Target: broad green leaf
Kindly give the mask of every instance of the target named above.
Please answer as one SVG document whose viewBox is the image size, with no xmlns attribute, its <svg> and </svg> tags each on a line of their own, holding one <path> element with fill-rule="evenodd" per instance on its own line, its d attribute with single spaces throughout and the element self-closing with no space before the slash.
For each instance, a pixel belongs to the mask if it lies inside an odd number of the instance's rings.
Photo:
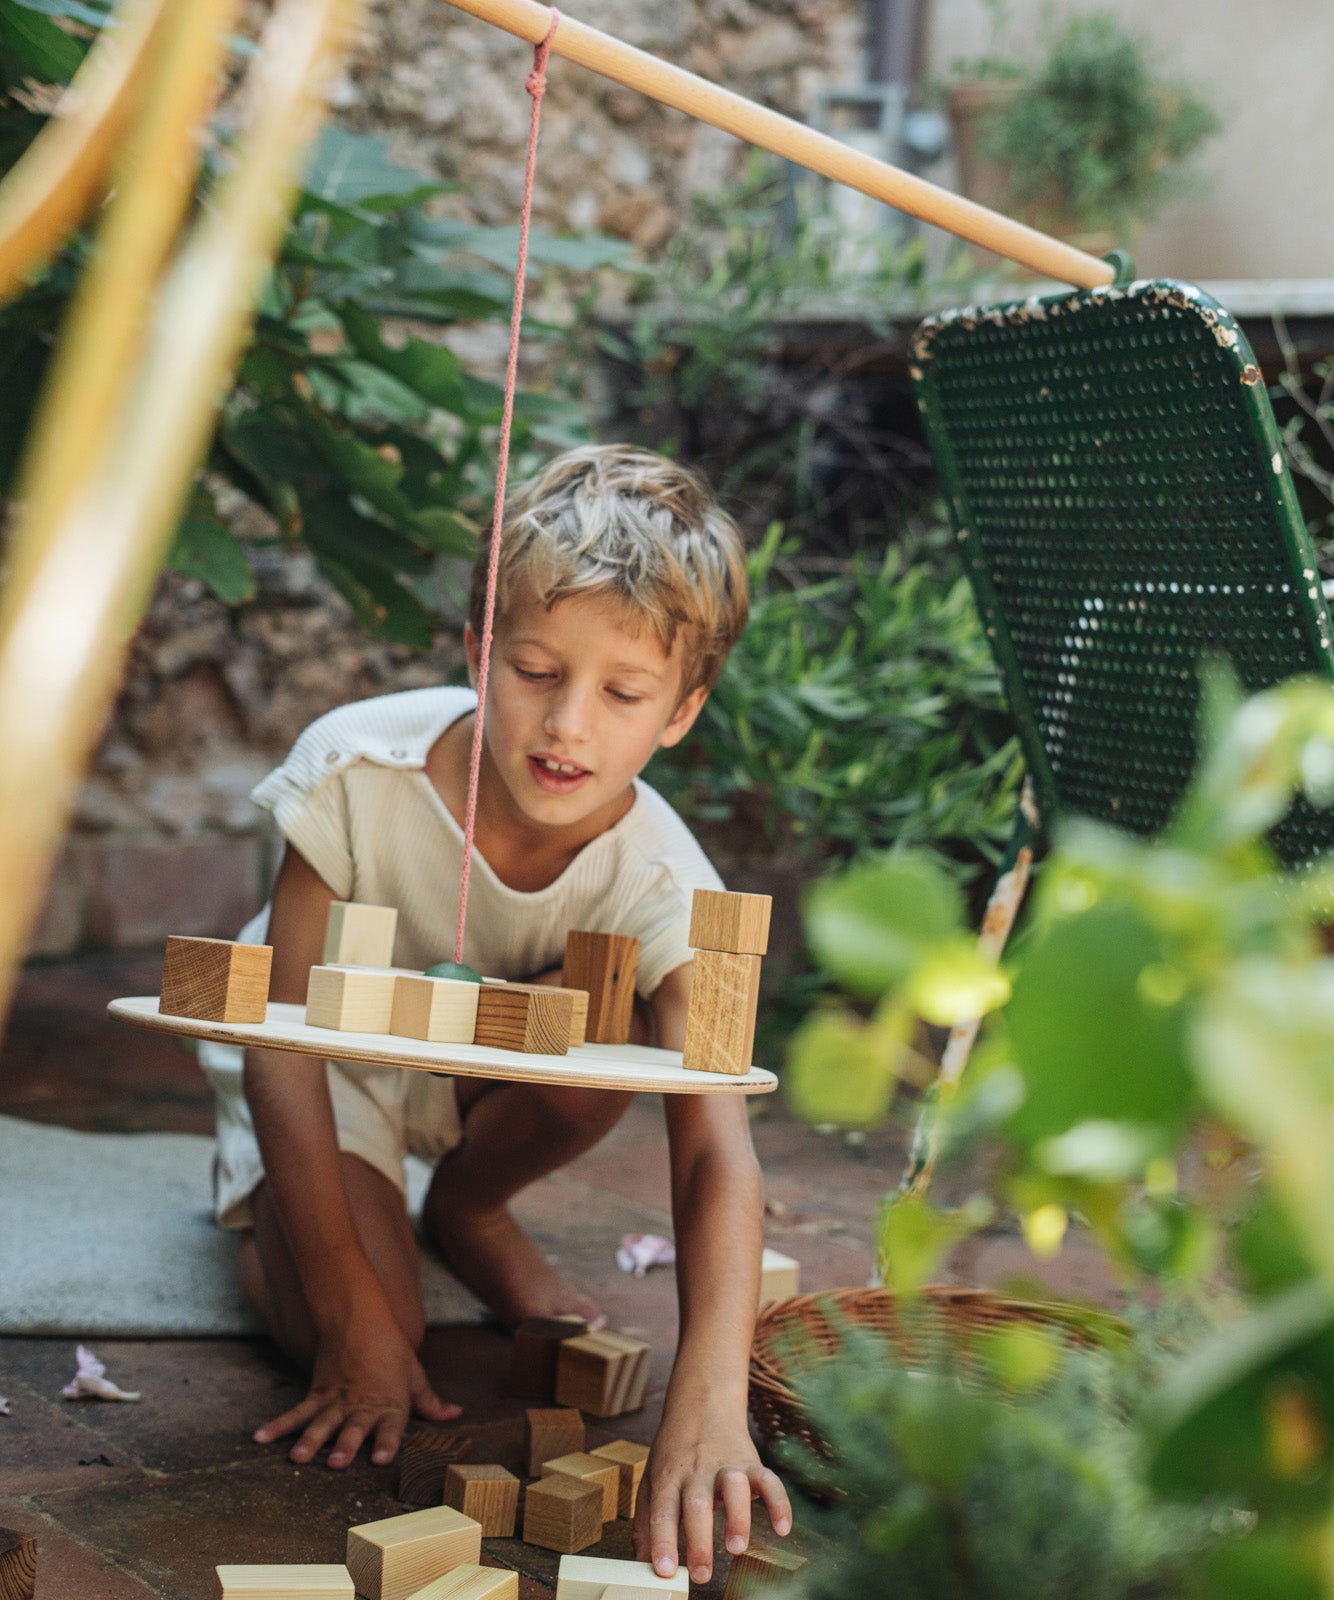
<svg viewBox="0 0 1334 1600">
<path fill-rule="evenodd" d="M 417 648 L 426 648 L 433 642 L 436 624 L 430 613 L 399 583 L 386 573 L 373 571 L 354 572 L 327 549 L 312 539 L 311 544 L 321 568 L 351 607 L 359 622 L 372 635 Z"/>
<path fill-rule="evenodd" d="M 377 320 L 355 307 L 343 306 L 341 320 L 352 346 L 361 357 L 388 372 L 434 406 L 456 413 L 464 408 L 465 398 L 462 363 L 452 350 L 409 337 L 399 348 L 385 344 Z"/>
<path fill-rule="evenodd" d="M 991 960 L 981 952 L 975 939 L 962 937 L 942 944 L 919 961 L 904 989 L 904 998 L 925 1021 L 942 1027 L 983 1017 L 1005 1003 L 1010 994 L 1010 981 Z"/>
<path fill-rule="evenodd" d="M 85 3 L 85 0 L 9 0 L 28 10 L 38 12 L 50 17 L 67 19 L 88 27 L 99 29 L 106 23 L 110 10 L 110 4 Z"/>
<path fill-rule="evenodd" d="M 880 1266 L 886 1285 L 897 1295 L 913 1295 L 929 1283 L 953 1246 L 988 1225 L 993 1215 L 993 1206 L 984 1196 L 974 1196 L 956 1211 L 937 1210 L 923 1196 L 890 1196 L 882 1209 L 878 1228 Z"/>
<path fill-rule="evenodd" d="M 795 1113 L 808 1122 L 849 1127 L 877 1127 L 888 1112 L 896 1084 L 901 1038 L 882 1026 L 873 1026 L 843 1012 L 816 1010 L 805 1019 L 792 1039 L 784 1081 L 786 1095 Z"/>
<path fill-rule="evenodd" d="M 0 50 L 18 58 L 32 75 L 42 81 L 56 84 L 68 82 L 80 65 L 85 47 L 61 29 L 47 16 L 22 4 L 22 0 L 6 0 L 0 7 Z"/>
<path fill-rule="evenodd" d="M 187 515 L 179 525 L 167 563 L 171 569 L 198 578 L 225 604 L 234 605 L 253 599 L 256 590 L 254 574 L 244 547 L 219 519 L 211 516 Z"/>
<path fill-rule="evenodd" d="M 1148 1164 L 1164 1150 L 1163 1130 L 1153 1126 L 1103 1120 L 1091 1120 L 1077 1124 L 1060 1136 L 1043 1141 L 1034 1151 L 1035 1159 L 1044 1170 L 1058 1176 L 1077 1178 L 1097 1183 L 1120 1183 L 1142 1178 Z"/>
<path fill-rule="evenodd" d="M 815 885 L 806 901 L 805 920 L 810 943 L 825 972 L 855 993 L 878 997 L 906 980 L 917 964 L 944 942 L 958 937 L 964 917 L 960 892 L 933 861 L 905 854 L 881 859 Z"/>
<path fill-rule="evenodd" d="M 1267 1186 L 1260 1190 L 1258 1202 L 1237 1228 L 1232 1242 L 1231 1256 L 1243 1286 L 1253 1296 L 1264 1298 L 1309 1280 L 1314 1275 L 1311 1260 L 1294 1231 L 1291 1220 L 1277 1202 L 1271 1188 Z"/>
<path fill-rule="evenodd" d="M 1061 1362 L 1062 1348 L 1055 1336 L 1039 1327 L 1016 1322 L 1003 1326 L 982 1336 L 977 1342 L 978 1352 L 995 1380 L 1003 1387 L 1018 1393 L 1027 1393 L 1042 1388 L 1054 1374 Z"/>
<path fill-rule="evenodd" d="M 1261 1527 L 1248 1535 L 1202 1551 L 1194 1562 L 1189 1593 L 1197 1600 L 1326 1600 L 1328 1592 L 1321 1580 L 1318 1545 L 1298 1527 Z"/>
<path fill-rule="evenodd" d="M 415 205 L 438 194 L 450 192 L 451 186 L 425 177 L 394 162 L 387 154 L 387 146 L 381 138 L 354 132 L 338 122 L 326 122 L 309 157 L 301 185 L 312 197 L 344 205 L 383 211 Z"/>
</svg>

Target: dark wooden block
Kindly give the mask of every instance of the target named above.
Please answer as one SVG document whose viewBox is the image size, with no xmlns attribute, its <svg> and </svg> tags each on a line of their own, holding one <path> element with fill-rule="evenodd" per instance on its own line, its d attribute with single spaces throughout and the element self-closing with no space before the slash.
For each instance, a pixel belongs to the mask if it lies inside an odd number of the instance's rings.
<svg viewBox="0 0 1334 1600">
<path fill-rule="evenodd" d="M 265 1022 L 273 952 L 272 946 L 244 944 L 220 939 L 172 936 L 167 939 L 159 1011 L 163 1015 L 173 1015 L 226 1024 Z"/>
<path fill-rule="evenodd" d="M 554 1398 L 557 1357 L 560 1345 L 564 1340 L 587 1333 L 587 1325 L 579 1319 L 532 1318 L 520 1323 L 514 1332 L 509 1379 L 509 1392 L 518 1397 L 551 1403 Z"/>
<path fill-rule="evenodd" d="M 538 1476 L 544 1462 L 555 1457 L 583 1450 L 585 1445 L 585 1423 L 578 1410 L 570 1408 L 531 1408 L 526 1411 L 528 1431 L 528 1476 Z"/>
<path fill-rule="evenodd" d="M 0 1600 L 34 1600 L 37 1570 L 37 1546 L 33 1537 L 14 1530 L 0 1528 Z"/>
<path fill-rule="evenodd" d="M 472 1450 L 471 1440 L 461 1434 L 434 1429 L 420 1429 L 408 1434 L 404 1439 L 400 1454 L 398 1499 L 416 1507 L 442 1505 L 445 1477 L 450 1465 L 467 1460 Z"/>
<path fill-rule="evenodd" d="M 754 1600 L 776 1589 L 785 1588 L 806 1564 L 806 1558 L 789 1551 L 752 1545 L 750 1549 L 733 1559 L 722 1600 Z"/>
<path fill-rule="evenodd" d="M 567 988 L 587 991 L 589 996 L 586 1036 L 590 1043 L 624 1044 L 628 1041 L 633 1010 L 640 943 L 636 937 L 572 930 L 567 936 L 561 984 Z"/>
</svg>

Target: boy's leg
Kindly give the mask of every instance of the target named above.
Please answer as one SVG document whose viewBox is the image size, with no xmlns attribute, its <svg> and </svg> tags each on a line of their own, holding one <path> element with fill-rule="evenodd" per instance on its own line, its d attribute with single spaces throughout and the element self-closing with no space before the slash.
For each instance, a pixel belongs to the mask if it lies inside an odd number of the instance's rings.
<svg viewBox="0 0 1334 1600">
<path fill-rule="evenodd" d="M 420 1291 L 417 1249 L 401 1192 L 385 1175 L 354 1154 L 340 1153 L 344 1189 L 361 1244 L 383 1288 L 398 1325 L 414 1349 L 420 1344 L 426 1322 Z M 254 1228 L 240 1236 L 238 1259 L 243 1290 L 249 1303 L 281 1349 L 308 1370 L 313 1366 L 317 1342 L 315 1328 L 272 1196 L 263 1182 L 252 1196 Z"/>
<path fill-rule="evenodd" d="M 595 1323 L 602 1316 L 595 1304 L 557 1274 L 510 1214 L 508 1202 L 529 1183 L 565 1165 L 598 1142 L 623 1115 L 633 1096 L 621 1092 L 458 1079 L 454 1080 L 463 1130 L 462 1142 L 439 1162 L 423 1208 L 423 1225 L 456 1274 L 505 1322 L 512 1325 L 527 1317 L 575 1314 Z"/>
</svg>

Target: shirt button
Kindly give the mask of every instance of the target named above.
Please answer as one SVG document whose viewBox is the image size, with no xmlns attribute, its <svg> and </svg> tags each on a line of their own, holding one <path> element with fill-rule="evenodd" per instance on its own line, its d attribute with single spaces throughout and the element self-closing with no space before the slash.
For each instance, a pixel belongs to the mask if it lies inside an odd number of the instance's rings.
<svg viewBox="0 0 1334 1600">
<path fill-rule="evenodd" d="M 406 752 L 401 749 L 393 749 L 391 753 L 392 758 L 400 760 L 406 759 Z"/>
<path fill-rule="evenodd" d="M 336 751 L 331 751 L 326 754 L 326 764 L 335 764 L 340 758 L 340 753 Z"/>
</svg>

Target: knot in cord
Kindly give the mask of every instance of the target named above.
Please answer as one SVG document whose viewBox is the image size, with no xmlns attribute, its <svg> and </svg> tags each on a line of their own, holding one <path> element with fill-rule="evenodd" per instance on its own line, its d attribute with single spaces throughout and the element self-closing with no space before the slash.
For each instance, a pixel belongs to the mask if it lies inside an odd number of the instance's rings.
<svg viewBox="0 0 1334 1600">
<path fill-rule="evenodd" d="M 535 102 L 540 102 L 546 90 L 545 70 L 552 43 L 559 25 L 560 17 L 558 9 L 551 7 L 551 21 L 548 32 L 543 41 L 535 47 L 534 66 L 525 82 L 526 90 Z"/>
</svg>

